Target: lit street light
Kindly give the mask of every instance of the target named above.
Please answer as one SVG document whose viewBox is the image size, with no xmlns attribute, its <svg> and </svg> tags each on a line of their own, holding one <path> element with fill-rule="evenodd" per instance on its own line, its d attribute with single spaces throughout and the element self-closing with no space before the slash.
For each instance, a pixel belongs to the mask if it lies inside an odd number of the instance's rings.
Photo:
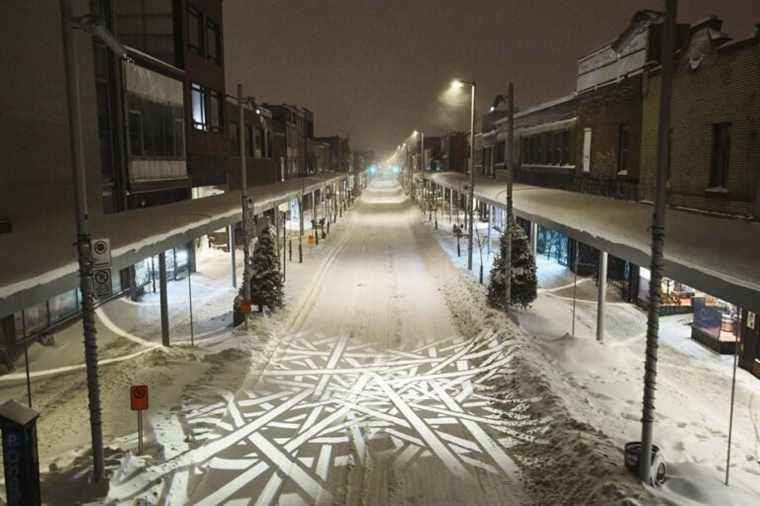
<svg viewBox="0 0 760 506">
<path fill-rule="evenodd" d="M 456 79 L 451 82 L 451 88 L 455 90 L 461 89 L 466 85 L 470 86 L 471 93 L 470 136 L 469 165 L 470 176 L 468 212 L 469 214 L 468 247 L 468 269 L 472 271 L 473 257 L 473 216 L 474 186 L 475 182 L 474 177 L 474 127 L 475 109 L 476 83 L 473 81 L 467 81 Z"/>
</svg>

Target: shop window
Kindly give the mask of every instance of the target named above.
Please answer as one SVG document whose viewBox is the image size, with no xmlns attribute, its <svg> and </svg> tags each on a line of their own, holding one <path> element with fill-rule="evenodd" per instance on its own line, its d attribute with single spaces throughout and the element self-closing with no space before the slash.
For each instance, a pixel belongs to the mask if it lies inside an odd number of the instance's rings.
<svg viewBox="0 0 760 506">
<path fill-rule="evenodd" d="M 630 153 L 630 135 L 628 127 L 624 124 L 620 124 L 618 128 L 618 148 L 617 171 L 619 175 L 627 175 L 628 173 Z"/>
<path fill-rule="evenodd" d="M 204 51 L 203 26 L 202 15 L 196 8 L 189 6 L 187 10 L 188 28 L 188 45 L 191 52 L 201 55 L 203 55 Z"/>
<path fill-rule="evenodd" d="M 726 188 L 727 183 L 730 159 L 731 135 L 732 123 L 718 123 L 713 125 L 712 156 L 712 160 L 710 182 L 710 186 L 714 188 Z"/>
<path fill-rule="evenodd" d="M 76 314 L 78 311 L 78 303 L 75 290 L 72 290 L 53 297 L 49 301 L 49 306 L 50 322 L 54 323 Z"/>
<path fill-rule="evenodd" d="M 208 19 L 206 28 L 207 56 L 208 59 L 217 63 L 217 64 L 221 63 L 221 36 L 218 23 Z"/>
</svg>

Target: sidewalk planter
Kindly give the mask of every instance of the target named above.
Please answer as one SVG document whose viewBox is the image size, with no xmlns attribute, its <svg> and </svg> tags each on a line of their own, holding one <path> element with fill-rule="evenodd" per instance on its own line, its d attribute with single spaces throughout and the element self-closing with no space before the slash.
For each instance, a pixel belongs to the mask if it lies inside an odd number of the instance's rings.
<svg viewBox="0 0 760 506">
<path fill-rule="evenodd" d="M 667 467 L 658 446 L 652 444 L 651 470 L 652 476 L 650 476 L 649 483 L 654 486 L 662 485 L 666 481 L 667 475 Z M 624 449 L 624 461 L 626 468 L 634 474 L 638 476 L 639 470 L 639 462 L 641 447 L 641 443 L 639 441 L 626 443 Z"/>
</svg>

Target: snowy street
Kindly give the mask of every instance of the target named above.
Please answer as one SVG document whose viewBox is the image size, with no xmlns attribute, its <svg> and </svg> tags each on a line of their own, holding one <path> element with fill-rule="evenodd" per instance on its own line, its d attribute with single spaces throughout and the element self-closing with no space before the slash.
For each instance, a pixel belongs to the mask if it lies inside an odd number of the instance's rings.
<svg viewBox="0 0 760 506">
<path fill-rule="evenodd" d="M 252 368 L 238 390 L 213 386 L 190 393 L 174 425 L 188 431 L 184 438 L 172 433 L 162 445 L 187 441 L 188 451 L 138 472 L 122 483 L 112 484 L 109 496 L 120 501 L 155 492 L 169 503 L 215 504 L 256 499 L 256 504 L 342 503 L 493 504 L 522 504 L 521 475 L 510 449 L 539 441 L 547 421 L 524 414 L 527 402 L 515 397 L 501 409 L 495 409 L 480 387 L 510 361 L 510 342 L 487 328 L 470 338 L 458 335 L 442 285 L 456 273 L 420 220 L 419 212 L 403 195 L 397 185 L 378 182 L 366 192 L 358 208 L 351 215 L 349 229 L 322 264 L 300 299 L 292 306 L 275 351 L 263 370 Z M 159 491 L 150 488 L 161 477 Z"/>
</svg>

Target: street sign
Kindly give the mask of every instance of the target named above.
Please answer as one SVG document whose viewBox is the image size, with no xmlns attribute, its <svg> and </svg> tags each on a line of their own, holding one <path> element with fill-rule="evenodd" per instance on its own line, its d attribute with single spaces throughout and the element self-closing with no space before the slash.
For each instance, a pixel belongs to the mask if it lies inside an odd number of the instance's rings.
<svg viewBox="0 0 760 506">
<path fill-rule="evenodd" d="M 132 411 L 137 411 L 138 423 L 138 443 L 137 454 L 141 455 L 143 451 L 143 424 L 142 415 L 143 411 L 148 409 L 149 405 L 148 385 L 134 385 L 130 387 L 130 403 Z"/>
<path fill-rule="evenodd" d="M 110 240 L 107 238 L 99 238 L 92 241 L 91 245 L 93 265 L 97 267 L 106 266 L 111 267 L 111 253 Z"/>
<path fill-rule="evenodd" d="M 98 298 L 106 298 L 112 295 L 112 290 L 111 269 L 109 265 L 108 267 L 96 268 L 93 273 L 93 291 Z"/>
<path fill-rule="evenodd" d="M 130 387 L 130 399 L 131 409 L 134 411 L 138 411 L 147 410 L 149 406 L 148 385 L 134 385 Z"/>
</svg>

